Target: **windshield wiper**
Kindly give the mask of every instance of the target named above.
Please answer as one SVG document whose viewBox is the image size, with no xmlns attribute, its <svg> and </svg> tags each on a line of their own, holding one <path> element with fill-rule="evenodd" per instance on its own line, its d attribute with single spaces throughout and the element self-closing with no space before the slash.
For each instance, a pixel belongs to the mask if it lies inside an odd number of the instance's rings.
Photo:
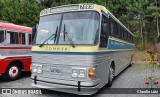
<svg viewBox="0 0 160 97">
<path fill-rule="evenodd" d="M 55 43 L 57 35 L 58 30 L 58 26 L 57 26 L 55 34 L 53 34 L 49 37 L 43 42 L 41 42 L 43 43 L 38 46 L 41 47 L 46 43 L 44 42 L 48 41 L 51 37 L 53 41 L 54 38 L 55 39 L 54 42 Z"/>
<path fill-rule="evenodd" d="M 64 32 L 63 30 L 64 36 L 64 42 L 65 40 L 65 34 L 68 38 L 68 40 L 73 48 L 75 48 L 75 45 L 73 41 L 69 35 L 68 32 L 65 31 L 66 29 L 65 25 L 64 23 Z"/>
</svg>

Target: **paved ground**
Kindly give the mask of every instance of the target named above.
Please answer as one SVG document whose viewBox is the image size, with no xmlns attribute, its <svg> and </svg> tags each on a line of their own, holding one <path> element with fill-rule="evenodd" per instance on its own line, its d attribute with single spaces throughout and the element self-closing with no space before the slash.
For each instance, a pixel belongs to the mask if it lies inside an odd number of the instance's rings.
<svg viewBox="0 0 160 97">
<path fill-rule="evenodd" d="M 147 75 L 150 75 L 150 72 L 148 71 L 151 71 L 149 66 L 137 64 L 135 64 L 131 66 L 133 67 L 129 67 L 126 69 L 120 74 L 116 77 L 113 83 L 112 89 L 113 88 L 149 88 L 152 86 L 150 85 L 144 85 L 144 80 Z M 4 82 L 0 77 L 0 88 L 32 88 L 31 83 L 30 74 L 23 74 L 23 77 L 20 79 L 16 81 L 10 82 Z M 92 96 L 97 97 L 160 97 L 160 94 L 141 94 L 106 94 L 106 90 L 110 89 L 106 87 L 103 88 L 96 94 Z M 75 95 L 64 93 L 57 92 L 46 90 L 46 92 L 50 93 L 54 93 L 56 94 L 48 95 L 50 94 L 36 95 L 0 95 L 0 97 L 10 97 L 8 96 L 17 97 L 74 97 L 78 95 Z M 153 77 L 158 78 L 160 79 L 160 72 L 160 68 L 158 67 L 154 70 Z M 160 88 L 160 84 L 158 85 L 156 87 L 154 84 L 153 88 Z M 159 79 L 159 84 L 160 82 L 160 80 Z"/>
</svg>

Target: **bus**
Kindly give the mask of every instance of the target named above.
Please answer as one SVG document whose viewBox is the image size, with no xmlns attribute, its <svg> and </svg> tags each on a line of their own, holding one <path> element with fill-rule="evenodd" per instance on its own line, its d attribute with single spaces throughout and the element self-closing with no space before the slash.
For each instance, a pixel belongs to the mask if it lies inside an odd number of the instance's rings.
<svg viewBox="0 0 160 97">
<path fill-rule="evenodd" d="M 14 23 L 9 23 L 2 21 L 0 21 L 0 74 L 4 80 L 8 81 L 12 81 L 17 79 L 21 77 L 22 71 L 30 71 L 31 57 L 31 43 L 32 35 L 31 37 L 32 29 L 33 28 L 18 25 L 12 24 Z"/>
<path fill-rule="evenodd" d="M 106 85 L 110 87 L 112 86 L 113 78 L 116 76 L 127 67 L 131 65 L 135 47 L 134 42 L 134 35 L 108 10 L 104 7 L 100 5 L 94 4 L 70 4 L 72 5 L 67 5 L 49 8 L 45 9 L 40 12 L 40 17 L 39 24 L 37 24 L 36 30 L 31 33 L 35 33 L 34 40 L 32 47 L 32 73 L 31 77 L 32 81 L 32 86 L 34 87 L 50 89 L 56 91 L 71 93 L 81 95 L 91 95 L 95 93 L 99 90 Z"/>
</svg>

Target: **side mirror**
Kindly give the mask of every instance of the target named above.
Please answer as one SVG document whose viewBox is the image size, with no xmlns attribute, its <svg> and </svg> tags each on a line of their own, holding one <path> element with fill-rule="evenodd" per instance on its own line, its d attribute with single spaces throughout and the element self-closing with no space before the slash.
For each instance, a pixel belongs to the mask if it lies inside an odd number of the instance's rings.
<svg viewBox="0 0 160 97">
<path fill-rule="evenodd" d="M 37 30 L 38 24 L 34 27 L 32 27 L 32 44 L 34 44 L 35 38 L 35 37 Z"/>
<path fill-rule="evenodd" d="M 34 40 L 35 33 L 36 31 L 36 27 L 32 27 L 32 40 Z"/>
</svg>

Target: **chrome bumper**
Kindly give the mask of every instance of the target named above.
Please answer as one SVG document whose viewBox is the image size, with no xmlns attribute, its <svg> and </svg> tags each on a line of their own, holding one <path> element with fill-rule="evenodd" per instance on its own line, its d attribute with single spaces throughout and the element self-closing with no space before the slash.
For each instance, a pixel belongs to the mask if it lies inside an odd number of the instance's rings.
<svg viewBox="0 0 160 97">
<path fill-rule="evenodd" d="M 95 93 L 100 89 L 99 87 L 99 83 L 95 82 L 97 83 L 93 82 L 85 82 L 77 81 L 79 82 L 75 81 L 70 81 L 62 80 L 52 79 L 48 81 L 44 81 L 47 79 L 44 78 L 43 80 L 39 80 L 39 79 L 38 77 L 38 81 L 36 77 L 34 78 L 32 78 L 32 86 L 35 87 L 47 89 L 57 91 L 69 93 L 80 95 L 91 95 Z M 72 84 L 72 85 L 70 84 L 71 82 Z"/>
</svg>

